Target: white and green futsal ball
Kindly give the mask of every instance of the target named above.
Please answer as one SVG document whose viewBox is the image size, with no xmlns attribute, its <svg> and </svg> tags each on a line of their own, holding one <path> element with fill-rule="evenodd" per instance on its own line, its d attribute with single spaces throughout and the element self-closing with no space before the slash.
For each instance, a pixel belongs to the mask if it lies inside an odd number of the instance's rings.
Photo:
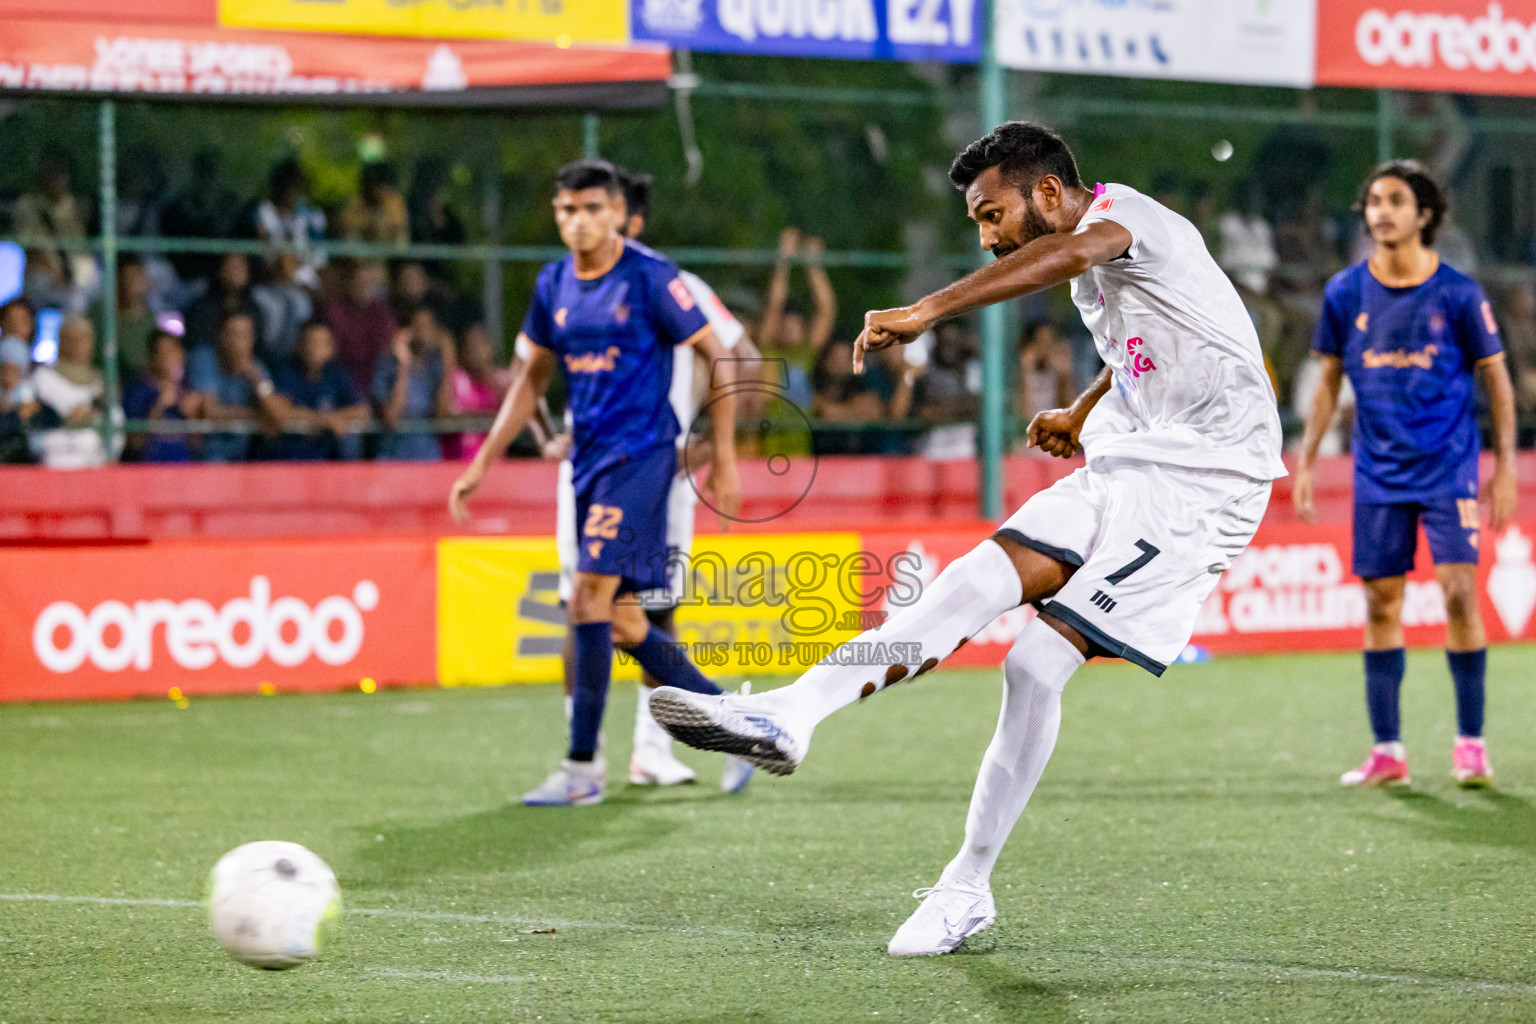
<svg viewBox="0 0 1536 1024">
<path fill-rule="evenodd" d="M 308 963 L 333 938 L 341 910 L 340 892 L 334 873 L 317 855 L 299 844 L 279 841 L 258 841 L 239 846 L 222 857 L 211 871 L 209 906 L 211 924 L 216 937 L 233 957 L 253 967 L 282 970 Z"/>
</svg>

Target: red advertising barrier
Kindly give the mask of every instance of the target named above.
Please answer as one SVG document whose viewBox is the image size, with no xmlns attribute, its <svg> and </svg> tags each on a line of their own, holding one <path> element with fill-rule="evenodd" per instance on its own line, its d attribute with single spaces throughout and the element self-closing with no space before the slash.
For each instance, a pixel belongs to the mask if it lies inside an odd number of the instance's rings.
<svg viewBox="0 0 1536 1024">
<path fill-rule="evenodd" d="M 1235 654 L 1356 649 L 1361 645 L 1366 603 L 1361 584 L 1350 572 L 1351 530 L 1347 524 L 1311 525 L 1292 523 L 1262 526 L 1250 546 L 1223 577 L 1203 609 L 1192 643 L 1211 652 Z M 1522 521 L 1495 538 L 1484 529 L 1485 552 L 1479 570 L 1479 593 L 1484 620 L 1491 643 L 1536 637 L 1532 615 L 1536 608 L 1536 521 Z M 913 573 L 926 585 L 944 567 L 989 535 L 989 528 L 980 524 L 969 530 L 901 531 L 865 531 L 862 546 L 887 564 L 896 552 L 911 551 L 920 561 Z M 1444 643 L 1445 604 L 1421 533 L 1416 571 L 1409 575 L 1404 611 L 1405 637 L 1411 647 Z M 945 663 L 956 666 L 997 665 L 1034 611 L 1023 607 L 1000 616 Z"/>
<path fill-rule="evenodd" d="M 1318 5 L 1316 82 L 1320 85 L 1536 96 L 1536 10 L 1530 2 L 1487 0 L 1329 0 Z"/>
<path fill-rule="evenodd" d="M 267 680 L 284 689 L 334 689 L 370 676 L 380 683 L 432 681 L 436 672 L 435 542 L 428 540 L 371 540 L 350 542 L 169 542 L 134 546 L 0 549 L 0 700 L 111 698 L 166 694 L 173 685 L 187 694 L 251 691 Z"/>
</svg>

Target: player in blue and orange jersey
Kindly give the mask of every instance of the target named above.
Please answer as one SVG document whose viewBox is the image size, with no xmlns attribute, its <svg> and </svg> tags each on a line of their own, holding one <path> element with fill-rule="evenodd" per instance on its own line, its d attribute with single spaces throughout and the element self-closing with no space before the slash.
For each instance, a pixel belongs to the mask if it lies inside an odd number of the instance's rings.
<svg viewBox="0 0 1536 1024">
<path fill-rule="evenodd" d="M 1490 304 L 1478 283 L 1442 263 L 1432 246 L 1447 206 L 1442 189 L 1419 163 L 1404 160 L 1381 164 L 1364 182 L 1357 207 L 1376 246 L 1369 259 L 1340 272 L 1328 284 L 1313 347 L 1323 366 L 1323 380 L 1310 411 L 1294 482 L 1294 500 L 1301 519 L 1313 519 L 1312 464 L 1333 414 L 1342 376 L 1347 373 L 1358 399 L 1352 446 L 1354 461 L 1353 569 L 1363 579 L 1368 606 L 1364 642 L 1367 708 L 1376 743 L 1365 763 L 1340 778 L 1344 785 L 1406 785 L 1410 775 L 1400 732 L 1399 696 L 1405 663 L 1402 618 L 1406 573 L 1413 568 L 1418 528 L 1423 526 L 1446 602 L 1448 659 L 1457 701 L 1458 735 L 1453 754 L 1453 776 L 1462 787 L 1488 786 L 1493 776 L 1483 738 L 1487 640 L 1478 604 L 1480 434 L 1474 401 L 1476 382 L 1488 395 L 1497 453 L 1496 469 L 1488 487 L 1492 529 L 1500 532 L 1513 516 L 1516 494 L 1514 395 Z"/>
<path fill-rule="evenodd" d="M 518 342 L 529 354 L 526 368 L 509 391 L 485 444 L 451 490 L 450 509 L 459 522 L 467 518 L 467 503 L 493 461 L 530 420 L 557 364 L 565 373 L 573 426 L 571 457 L 579 539 L 578 570 L 568 612 L 576 643 L 574 697 L 568 755 L 559 768 L 523 800 L 530 805 L 586 805 L 602 800 L 606 776 L 596 743 L 610 682 L 614 643 L 626 647 L 649 675 L 669 685 L 706 693 L 720 693 L 662 632 L 649 624 L 634 594 L 666 586 L 668 496 L 676 469 L 678 423 L 668 398 L 673 376 L 673 346 L 688 345 L 709 363 L 720 394 L 712 403 L 713 467 L 706 487 L 716 508 L 730 516 L 739 508 L 740 488 L 734 448 L 735 423 L 730 364 L 705 315 L 669 260 L 622 236 L 627 213 L 619 173 L 606 161 L 580 161 L 560 169 L 554 216 L 570 255 L 542 269 Z"/>
</svg>

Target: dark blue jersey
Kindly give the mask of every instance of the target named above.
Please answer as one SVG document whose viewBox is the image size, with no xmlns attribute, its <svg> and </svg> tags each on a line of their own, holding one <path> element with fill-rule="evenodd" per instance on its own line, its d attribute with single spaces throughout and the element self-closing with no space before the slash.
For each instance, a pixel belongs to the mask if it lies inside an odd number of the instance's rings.
<svg viewBox="0 0 1536 1024">
<path fill-rule="evenodd" d="M 1475 408 L 1474 364 L 1503 351 L 1490 304 L 1478 283 L 1443 263 L 1428 280 L 1414 287 L 1394 288 L 1380 284 L 1363 261 L 1340 272 L 1329 281 L 1312 348 L 1317 352 L 1339 357 L 1357 396 L 1353 441 L 1355 501 L 1386 503 L 1477 496 L 1479 441 Z"/>
<path fill-rule="evenodd" d="M 578 277 L 572 256 L 543 267 L 521 332 L 530 342 L 552 350 L 566 375 L 573 426 L 573 483 L 579 493 L 593 476 L 617 462 L 672 443 L 681 430 L 669 401 L 675 345 L 691 342 L 709 323 L 670 261 L 636 242 L 626 242 L 623 254 L 610 271 L 592 279 Z"/>
</svg>

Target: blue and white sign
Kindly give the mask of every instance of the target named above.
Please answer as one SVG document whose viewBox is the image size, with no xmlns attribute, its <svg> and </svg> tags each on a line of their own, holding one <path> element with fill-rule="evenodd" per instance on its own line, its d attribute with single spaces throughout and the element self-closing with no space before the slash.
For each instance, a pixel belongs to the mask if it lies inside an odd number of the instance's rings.
<svg viewBox="0 0 1536 1024">
<path fill-rule="evenodd" d="M 995 0 L 998 62 L 1013 68 L 1091 74 L 1308 87 L 1314 77 L 1317 0 Z"/>
<path fill-rule="evenodd" d="M 678 49 L 788 56 L 864 59 L 934 60 L 959 63 L 976 62 L 980 55 L 979 0 L 632 0 L 632 28 L 634 40 L 662 42 Z"/>
</svg>

